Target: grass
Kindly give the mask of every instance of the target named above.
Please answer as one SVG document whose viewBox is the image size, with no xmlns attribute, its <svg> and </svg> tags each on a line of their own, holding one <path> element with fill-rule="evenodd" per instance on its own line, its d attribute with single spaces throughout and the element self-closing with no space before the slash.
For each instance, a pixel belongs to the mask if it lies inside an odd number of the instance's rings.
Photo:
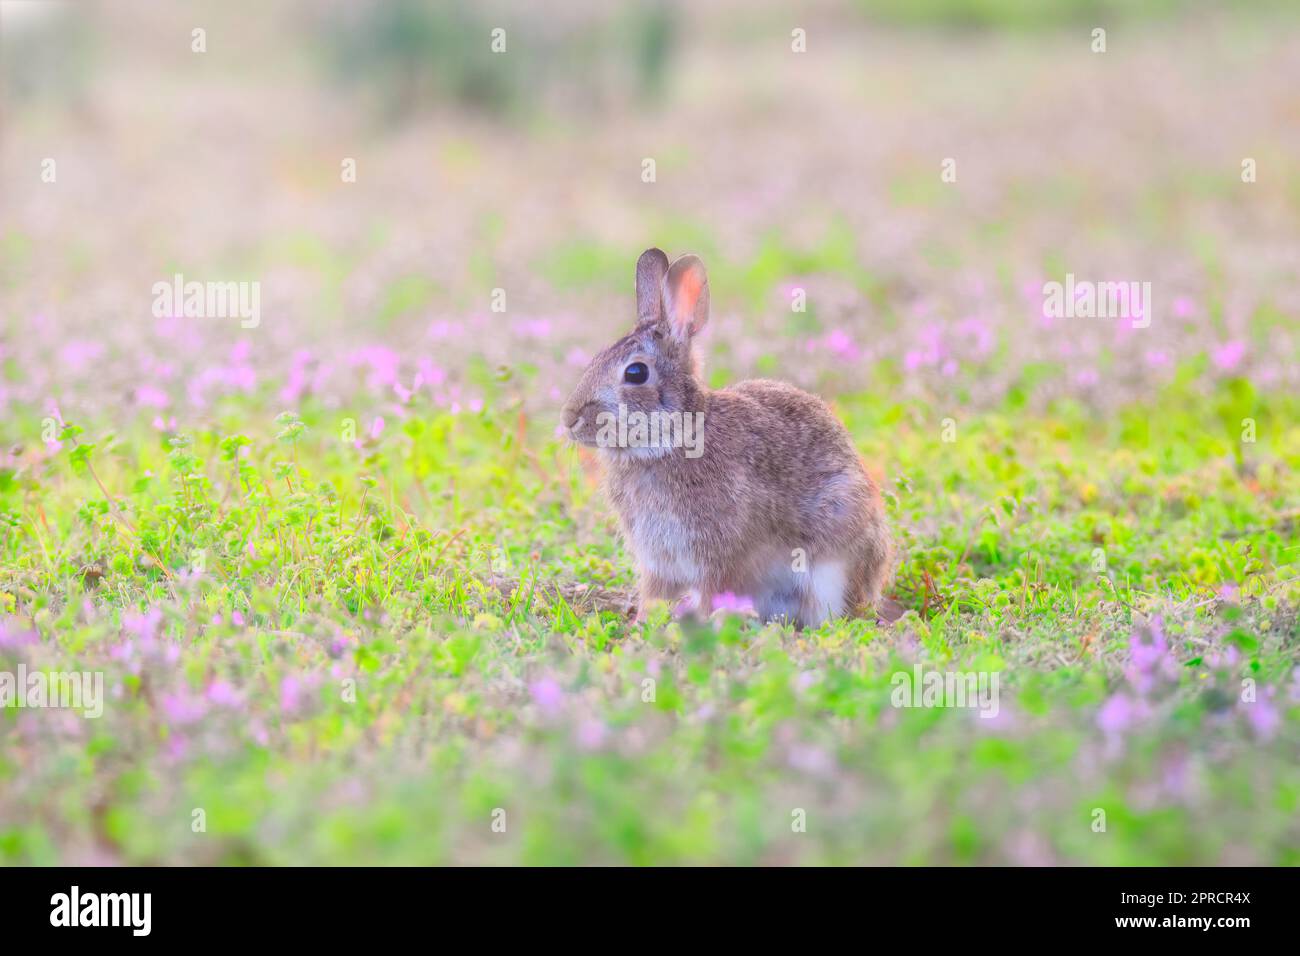
<svg viewBox="0 0 1300 956">
<path fill-rule="evenodd" d="M 894 596 L 909 612 L 895 625 L 852 619 L 802 633 L 733 616 L 705 625 L 671 619 L 665 607 L 641 627 L 625 617 L 631 576 L 588 462 L 523 413 L 511 391 L 528 387 L 527 374 L 501 383 L 480 414 L 425 413 L 355 441 L 348 418 L 314 407 L 268 419 L 255 400 L 228 400 L 205 432 L 92 434 L 64 425 L 60 450 L 33 444 L 2 477 L 7 629 L 0 669 L 104 670 L 111 697 L 102 719 L 58 724 L 12 707 L 1 717 L 2 857 L 13 864 L 102 857 L 137 863 L 529 862 L 1147 863 L 1297 862 L 1296 667 L 1299 437 L 1293 400 L 1256 401 L 1257 442 L 1201 428 L 1241 395 L 1231 384 L 1214 396 L 1167 390 L 1147 411 L 1101 420 L 1067 404 L 1031 417 L 1011 407 L 974 416 L 846 393 L 837 408 L 880 474 L 904 556 Z M 891 707 L 895 673 L 922 667 L 1000 674 L 1001 712 L 990 721 L 967 709 Z M 1168 637 L 1167 661 L 1146 673 L 1132 651 L 1154 628 Z M 1132 718 L 1103 730 L 1101 710 L 1112 700 L 1132 701 Z M 1256 681 L 1255 704 L 1242 702 L 1242 679 Z"/>
</svg>

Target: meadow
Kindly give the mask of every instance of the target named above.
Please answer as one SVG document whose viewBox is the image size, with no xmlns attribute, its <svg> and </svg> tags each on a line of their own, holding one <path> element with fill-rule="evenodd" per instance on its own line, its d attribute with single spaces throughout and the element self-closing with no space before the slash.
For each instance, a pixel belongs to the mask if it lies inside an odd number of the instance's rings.
<svg viewBox="0 0 1300 956">
<path fill-rule="evenodd" d="M 727 30 L 728 7 L 694 12 L 650 106 L 631 83 L 568 112 L 545 100 L 577 96 L 563 75 L 520 110 L 502 79 L 499 108 L 443 102 L 395 122 L 407 99 L 331 86 L 286 37 L 317 22 L 292 3 L 255 30 L 207 9 L 207 53 L 191 53 L 188 18 L 120 3 L 93 32 L 93 84 L 10 96 L 0 161 L 0 670 L 104 673 L 103 716 L 11 706 L 0 713 L 0 860 L 7 864 L 1300 864 L 1300 186 L 1295 167 L 1300 59 L 1273 16 L 1113 23 L 1103 56 L 1071 25 L 951 36 L 814 6 L 807 55 L 791 55 L 786 15 L 762 3 L 743 35 Z M 632 268 L 645 245 L 705 258 L 715 311 L 703 344 L 711 385 L 760 376 L 789 380 L 829 400 L 880 484 L 899 551 L 894 620 L 852 618 L 801 631 L 731 612 L 698 622 L 661 606 L 635 624 L 633 567 L 599 489 L 599 460 L 561 437 L 558 408 L 588 359 L 633 323 Z M 1153 322 L 1052 318 L 1041 287 L 1067 274 L 1153 283 Z M 175 275 L 262 283 L 261 323 L 152 313 L 150 287 Z M 897 675 L 917 670 L 998 675 L 997 710 L 896 706 Z M 527 49 L 528 21 L 510 24 L 512 43 Z M 42 158 L 57 157 L 57 180 L 41 181 Z"/>
</svg>

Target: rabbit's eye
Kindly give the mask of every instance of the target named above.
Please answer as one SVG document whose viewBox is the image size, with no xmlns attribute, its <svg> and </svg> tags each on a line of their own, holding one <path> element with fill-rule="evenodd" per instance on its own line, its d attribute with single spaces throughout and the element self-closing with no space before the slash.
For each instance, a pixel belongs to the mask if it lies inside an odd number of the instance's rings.
<svg viewBox="0 0 1300 956">
<path fill-rule="evenodd" d="M 635 362 L 630 364 L 625 368 L 624 375 L 624 381 L 630 384 L 638 385 L 648 382 L 649 370 L 645 363 Z"/>
</svg>

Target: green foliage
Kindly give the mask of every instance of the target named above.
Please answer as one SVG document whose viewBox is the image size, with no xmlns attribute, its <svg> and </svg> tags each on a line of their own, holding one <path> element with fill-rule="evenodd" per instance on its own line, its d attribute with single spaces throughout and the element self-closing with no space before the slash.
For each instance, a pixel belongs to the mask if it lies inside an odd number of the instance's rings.
<svg viewBox="0 0 1300 956">
<path fill-rule="evenodd" d="M 1176 384 L 1158 399 L 1159 421 L 1136 410 L 1102 421 L 1066 404 L 1035 418 L 1011 409 L 965 418 L 949 443 L 926 406 L 843 395 L 838 406 L 867 459 L 897 478 L 884 490 L 903 558 L 894 595 L 908 612 L 897 625 L 842 620 L 804 634 L 730 615 L 703 625 L 656 610 L 643 626 L 624 617 L 631 575 L 597 491 L 571 451 L 514 409 L 428 416 L 355 444 L 338 441 L 337 415 L 311 405 L 270 419 L 248 409 L 238 431 L 213 428 L 158 444 L 143 433 L 88 435 L 68 425 L 62 454 L 6 480 L 4 613 L 53 637 L 37 650 L 0 650 L 5 670 L 22 654 L 50 668 L 101 668 L 119 692 L 84 738 L 47 738 L 39 763 L 6 746 L 0 772 L 9 783 L 0 850 L 7 862 L 53 862 L 101 844 L 125 862 L 676 862 L 973 863 L 1041 861 L 1114 864 L 1214 862 L 1228 844 L 1245 860 L 1287 863 L 1285 833 L 1300 779 L 1286 752 L 1300 716 L 1283 687 L 1296 663 L 1297 531 L 1292 521 L 1300 456 L 1295 400 L 1250 394 L 1233 382 L 1202 398 Z M 1107 699 L 1134 693 L 1124 678 L 1135 635 L 1161 616 L 1177 672 L 1149 696 L 1150 713 L 1114 746 L 1098 717 Z M 987 721 L 968 708 L 894 706 L 895 676 L 921 667 L 999 675 L 1000 719 Z M 1196 425 L 1246 408 L 1261 422 L 1259 441 L 1234 458 L 1226 434 Z M 1279 714 L 1283 730 L 1260 737 L 1239 697 L 1247 675 Z M 0 737 L 17 733 L 13 709 L 0 715 Z M 206 833 L 191 831 L 193 808 L 206 811 Z M 806 833 L 791 829 L 793 809 L 806 812 Z M 1097 807 L 1108 815 L 1104 834 L 1090 827 Z"/>
<path fill-rule="evenodd" d="M 448 103 L 493 114 L 518 114 L 559 98 L 581 107 L 604 106 L 610 99 L 647 100 L 662 94 L 676 43 L 677 21 L 672 6 L 644 1 L 557 19 L 557 12 L 525 7 L 499 9 L 444 0 L 370 0 L 318 18 L 318 31 L 329 66 L 340 82 L 361 89 L 388 118 L 401 119 Z"/>
</svg>

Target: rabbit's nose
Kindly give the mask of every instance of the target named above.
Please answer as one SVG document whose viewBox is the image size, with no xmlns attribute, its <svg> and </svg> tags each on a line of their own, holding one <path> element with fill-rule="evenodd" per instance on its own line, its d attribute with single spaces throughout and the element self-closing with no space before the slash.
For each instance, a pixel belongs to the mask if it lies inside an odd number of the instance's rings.
<svg viewBox="0 0 1300 956">
<path fill-rule="evenodd" d="M 581 420 L 580 410 L 576 408 L 566 407 L 563 411 L 562 415 L 564 426 L 568 429 L 573 429 Z"/>
</svg>

